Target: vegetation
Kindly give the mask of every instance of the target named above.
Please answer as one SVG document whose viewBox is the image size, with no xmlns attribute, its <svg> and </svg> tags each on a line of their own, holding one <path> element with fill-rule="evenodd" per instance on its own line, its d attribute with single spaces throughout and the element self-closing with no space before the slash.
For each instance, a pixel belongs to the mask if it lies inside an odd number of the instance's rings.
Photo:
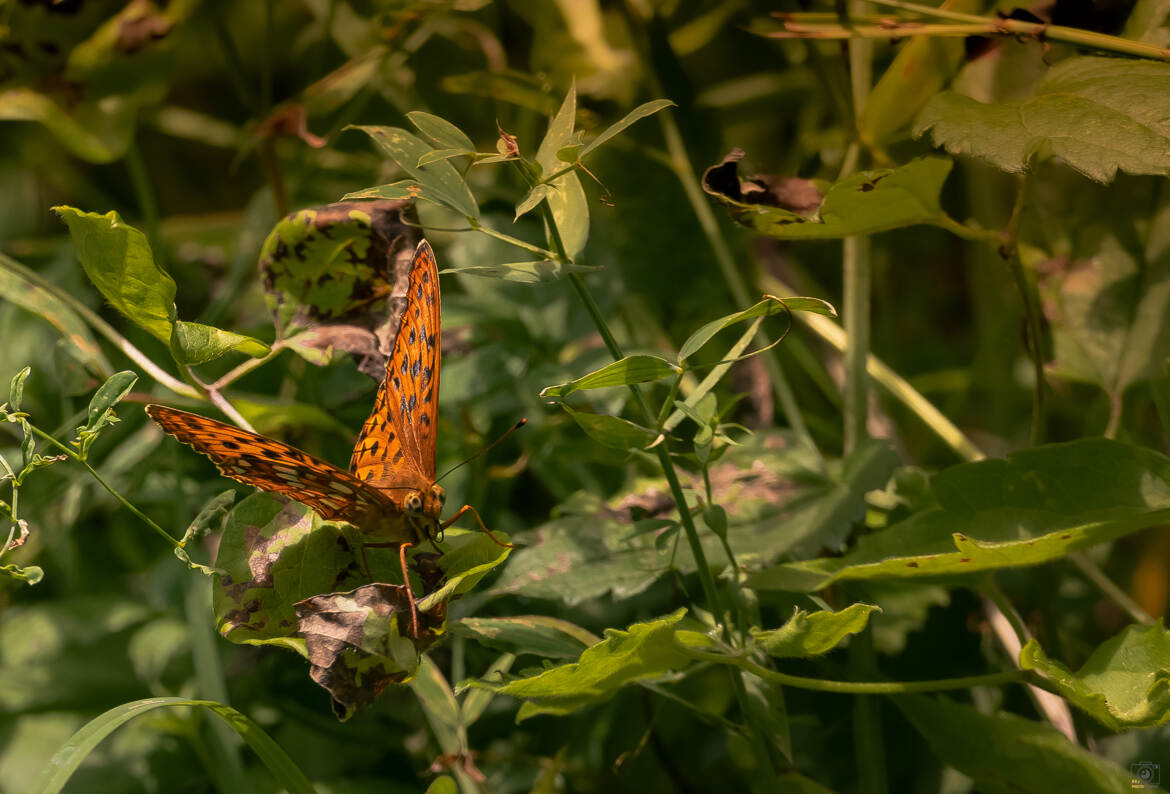
<svg viewBox="0 0 1170 794">
<path fill-rule="evenodd" d="M 0 786 L 3 791 L 464 791 L 1120 792 L 1156 782 L 1170 755 L 1170 638 L 1161 622 L 1170 593 L 1170 159 L 1170 5 L 1164 0 L 1030 12 L 950 0 L 939 8 L 894 0 L 861 0 L 776 13 L 769 3 L 304 0 L 300 3 L 90 2 L 9 2 L 2 6 L 0 216 L 0 480 Z M 403 301 L 405 268 L 425 235 L 442 274 L 443 356 L 436 453 L 449 507 L 474 506 L 455 525 L 409 555 L 420 621 L 412 629 L 396 543 L 377 545 L 358 527 L 229 480 L 146 418 L 144 404 L 174 405 L 280 440 L 343 468 L 375 397 Z"/>
</svg>

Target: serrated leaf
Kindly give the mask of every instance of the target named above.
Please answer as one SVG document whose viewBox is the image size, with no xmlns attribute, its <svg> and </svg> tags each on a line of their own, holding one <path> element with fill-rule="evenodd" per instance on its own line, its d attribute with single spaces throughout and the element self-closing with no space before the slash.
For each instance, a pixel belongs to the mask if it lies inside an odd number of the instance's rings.
<svg viewBox="0 0 1170 794">
<path fill-rule="evenodd" d="M 622 686 L 659 677 L 673 670 L 689 666 L 691 660 L 679 647 L 675 640 L 675 629 L 685 614 L 685 609 L 680 609 L 672 614 L 654 621 L 633 624 L 626 630 L 606 629 L 606 639 L 582 652 L 577 662 L 555 667 L 533 676 L 505 682 L 487 681 L 472 681 L 467 685 L 526 700 L 517 716 L 517 722 L 539 714 L 567 714 L 608 699 Z"/>
<path fill-rule="evenodd" d="M 1053 727 L 1008 713 L 983 714 L 974 707 L 946 699 L 914 695 L 905 695 L 892 698 L 942 762 L 973 779 L 977 790 L 989 794 L 1129 794 L 1129 775 L 1118 766 L 1074 744 Z"/>
<path fill-rule="evenodd" d="M 1063 61 L 1047 73 L 1030 100 L 989 105 L 951 91 L 939 94 L 926 106 L 915 122 L 914 134 L 919 137 L 930 130 L 934 143 L 953 153 L 973 156 L 1007 172 L 1017 173 L 1026 170 L 1036 154 L 1053 154 L 1081 173 L 1099 182 L 1110 182 L 1119 170 L 1135 174 L 1170 175 L 1170 64 L 1142 60 L 1099 57 L 1078 57 Z"/>
<path fill-rule="evenodd" d="M 680 368 L 660 357 L 645 354 L 627 356 L 590 373 L 567 383 L 546 387 L 538 395 L 546 399 L 562 399 L 575 391 L 635 384 L 653 381 L 680 373 Z"/>
<path fill-rule="evenodd" d="M 605 414 L 595 414 L 576 411 L 562 403 L 562 408 L 567 412 L 588 436 L 601 444 L 618 450 L 644 449 L 657 438 L 657 434 L 651 430 L 625 419 Z"/>
<path fill-rule="evenodd" d="M 173 324 L 170 345 L 171 354 L 180 365 L 198 365 L 213 361 L 229 351 L 241 352 L 253 358 L 262 358 L 270 352 L 270 346 L 252 337 L 193 322 L 177 321 Z"/>
<path fill-rule="evenodd" d="M 793 615 L 782 627 L 772 630 L 751 629 L 751 636 L 768 655 L 785 658 L 801 658 L 825 653 L 839 645 L 847 636 L 859 633 L 865 629 L 871 613 L 881 611 L 880 606 L 858 603 L 839 611 L 819 611 L 810 613 L 797 608 Z"/>
<path fill-rule="evenodd" d="M 418 161 L 433 149 L 408 131 L 399 128 L 372 126 L 357 126 L 352 128 L 365 132 L 401 168 L 416 180 L 421 190 L 420 196 L 445 205 L 469 218 L 479 219 L 479 208 L 471 192 L 463 178 L 450 163 L 444 160 L 421 166 Z"/>
<path fill-rule="evenodd" d="M 636 122 L 675 104 L 674 102 L 664 99 L 659 99 L 644 103 L 626 114 L 623 118 L 606 129 L 582 149 L 577 159 L 583 159 L 594 150 Z"/>
<path fill-rule="evenodd" d="M 494 278 L 519 283 L 539 283 L 558 280 L 568 273 L 598 271 L 602 267 L 573 264 L 564 264 L 550 260 L 538 260 L 487 265 L 477 265 L 439 270 L 440 274 L 458 273 L 487 278 Z"/>
<path fill-rule="evenodd" d="M 176 291 L 175 282 L 154 260 L 149 242 L 143 232 L 125 223 L 115 211 L 102 215 L 80 211 L 71 207 L 59 206 L 52 209 L 67 223 L 78 258 L 90 280 L 115 309 L 163 342 L 169 342 L 172 322 L 176 319 L 174 302 Z"/>
<path fill-rule="evenodd" d="M 902 227 L 923 224 L 944 224 L 947 218 L 940 205 L 941 190 L 953 164 L 949 159 L 926 156 L 896 168 L 858 172 L 830 186 L 818 208 L 808 214 L 779 206 L 745 201 L 746 194 L 740 190 L 738 177 L 734 177 L 734 161 L 727 161 L 708 169 L 703 178 L 703 189 L 725 204 L 736 221 L 763 234 L 782 239 L 835 239 L 858 235 L 867 235 Z"/>
<path fill-rule="evenodd" d="M 1161 725 L 1170 719 L 1170 635 L 1159 620 L 1152 626 L 1131 625 L 1096 648 L 1076 674 L 1060 663 L 1049 659 L 1035 638 L 1029 641 L 1020 652 L 1020 665 L 1022 669 L 1035 671 L 1053 684 L 1061 695 L 1112 730 L 1117 731 Z"/>
<path fill-rule="evenodd" d="M 932 476 L 931 489 L 939 505 L 861 539 L 845 557 L 783 564 L 749 576 L 750 587 L 801 592 L 816 591 L 838 580 L 939 577 L 1039 564 L 1170 520 L 1170 460 L 1151 450 L 1104 439 L 1090 439 L 1023 450 L 1008 457 L 958 465 Z"/>
<path fill-rule="evenodd" d="M 456 149 L 466 151 L 474 151 L 475 147 L 473 141 L 458 127 L 445 119 L 435 115 L 421 111 L 411 111 L 405 115 L 417 129 L 433 141 L 435 145 L 441 149 Z"/>
<path fill-rule="evenodd" d="M 765 317 L 789 311 L 805 311 L 835 317 L 837 313 L 830 303 L 819 299 L 803 297 L 779 298 L 772 296 L 765 296 L 764 300 L 745 310 L 724 316 L 705 324 L 693 333 L 683 344 L 679 351 L 678 359 L 681 363 L 704 347 L 717 333 L 735 324 L 759 317 Z"/>
</svg>

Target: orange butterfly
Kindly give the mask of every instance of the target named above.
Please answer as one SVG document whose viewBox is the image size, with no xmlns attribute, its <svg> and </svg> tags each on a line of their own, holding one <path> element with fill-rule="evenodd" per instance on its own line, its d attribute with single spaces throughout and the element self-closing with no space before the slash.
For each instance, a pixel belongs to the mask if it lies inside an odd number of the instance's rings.
<svg viewBox="0 0 1170 794">
<path fill-rule="evenodd" d="M 469 510 L 484 527 L 475 509 L 466 505 L 445 523 L 439 523 L 446 492 L 436 481 L 436 426 L 440 362 L 440 298 L 436 261 L 430 245 L 424 239 L 417 247 L 411 263 L 406 306 L 374 406 L 353 451 L 348 472 L 286 444 L 206 417 L 154 404 L 145 406 L 146 412 L 164 431 L 209 457 L 224 475 L 270 492 L 279 493 L 307 505 L 327 520 L 344 520 L 360 528 L 364 534 L 386 541 L 375 545 L 398 545 L 404 580 L 411 605 L 413 633 L 418 636 L 418 624 L 405 558 L 407 548 L 432 538 Z"/>
</svg>

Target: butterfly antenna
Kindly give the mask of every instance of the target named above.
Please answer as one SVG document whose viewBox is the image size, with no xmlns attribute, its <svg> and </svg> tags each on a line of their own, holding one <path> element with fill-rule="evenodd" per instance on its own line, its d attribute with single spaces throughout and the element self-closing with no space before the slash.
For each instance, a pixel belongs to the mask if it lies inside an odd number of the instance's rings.
<svg viewBox="0 0 1170 794">
<path fill-rule="evenodd" d="M 527 423 L 527 418 L 521 418 L 515 425 L 505 432 L 494 441 L 471 456 L 449 469 L 436 479 L 437 483 L 456 470 L 470 462 L 484 455 L 508 437 Z"/>
</svg>

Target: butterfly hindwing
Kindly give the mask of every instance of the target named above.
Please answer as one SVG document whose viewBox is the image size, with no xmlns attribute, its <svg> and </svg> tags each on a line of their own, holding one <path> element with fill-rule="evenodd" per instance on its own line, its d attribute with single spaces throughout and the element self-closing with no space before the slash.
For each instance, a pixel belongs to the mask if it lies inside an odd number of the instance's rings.
<svg viewBox="0 0 1170 794">
<path fill-rule="evenodd" d="M 339 468 L 288 445 L 203 416 L 155 404 L 146 405 L 146 412 L 166 432 L 210 458 L 224 475 L 266 491 L 285 495 L 310 507 L 327 520 L 354 520 L 374 509 L 380 512 L 393 509 L 393 505 L 385 496 Z"/>
<path fill-rule="evenodd" d="M 390 489 L 412 488 L 422 490 L 434 482 L 435 474 L 436 428 L 441 345 L 440 322 L 440 300 L 437 265 L 430 245 L 424 240 L 419 245 L 412 259 L 406 305 L 373 411 L 367 420 L 352 455 L 350 469 L 359 480 L 375 488 Z"/>
</svg>

